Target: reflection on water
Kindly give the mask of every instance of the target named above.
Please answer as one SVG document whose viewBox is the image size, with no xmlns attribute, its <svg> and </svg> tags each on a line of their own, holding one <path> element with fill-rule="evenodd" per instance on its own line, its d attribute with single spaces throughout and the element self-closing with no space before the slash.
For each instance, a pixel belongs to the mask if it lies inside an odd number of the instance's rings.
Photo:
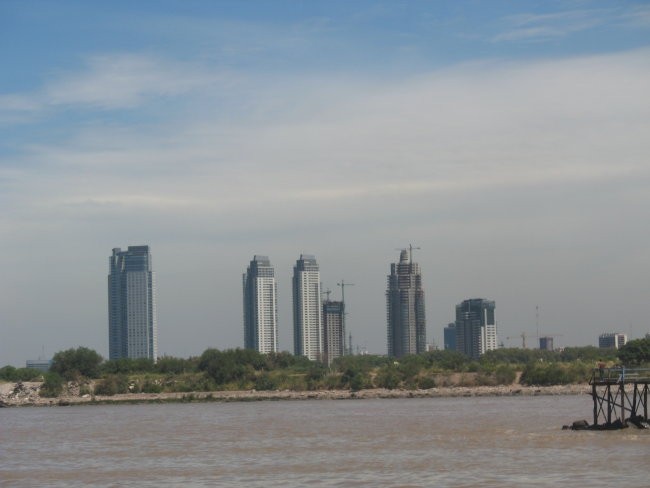
<svg viewBox="0 0 650 488">
<path fill-rule="evenodd" d="M 325 400 L 276 402 L 98 406 L 0 409 L 0 485 L 5 486 L 176 486 L 285 486 L 442 486 L 467 487 L 576 486 L 647 486 L 649 473 L 650 432 L 631 429 L 609 432 L 587 432 L 561 431 L 561 425 L 590 416 L 592 402 L 589 396 L 545 397 L 450 398 L 329 401 Z"/>
</svg>

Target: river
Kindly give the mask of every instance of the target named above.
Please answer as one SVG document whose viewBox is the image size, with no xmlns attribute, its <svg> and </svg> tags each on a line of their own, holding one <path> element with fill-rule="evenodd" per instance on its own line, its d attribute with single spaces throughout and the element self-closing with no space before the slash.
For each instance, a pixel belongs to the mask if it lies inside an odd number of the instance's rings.
<svg viewBox="0 0 650 488">
<path fill-rule="evenodd" d="M 617 432 L 561 431 L 562 426 L 580 418 L 590 420 L 591 398 L 586 395 L 568 396 L 357 400 L 326 400 L 87 406 L 0 409 L 0 486 L 69 486 L 304 487 L 560 487 L 641 487 L 650 485 L 650 432 L 631 428 Z"/>
</svg>

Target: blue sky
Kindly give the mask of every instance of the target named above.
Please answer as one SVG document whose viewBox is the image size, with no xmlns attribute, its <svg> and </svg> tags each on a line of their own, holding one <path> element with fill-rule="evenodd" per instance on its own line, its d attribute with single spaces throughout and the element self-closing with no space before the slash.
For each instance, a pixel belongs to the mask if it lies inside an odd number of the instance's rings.
<svg viewBox="0 0 650 488">
<path fill-rule="evenodd" d="M 207 347 L 234 347 L 242 345 L 240 278 L 253 254 L 269 254 L 279 278 L 280 346 L 291 350 L 290 269 L 301 252 L 316 254 L 326 289 L 342 279 L 356 284 L 348 296 L 349 324 L 355 343 L 373 352 L 385 353 L 385 277 L 401 246 L 418 245 L 427 297 L 428 338 L 439 343 L 456 303 L 476 295 L 496 300 L 500 339 L 512 346 L 520 332 L 535 333 L 535 306 L 540 308 L 541 332 L 558 334 L 559 345 L 595 344 L 598 333 L 619 330 L 638 337 L 650 331 L 644 312 L 648 296 L 650 179 L 650 7 L 647 2 L 568 1 L 348 2 L 61 2 L 0 1 L 0 223 L 0 364 L 24 364 L 23 360 L 81 344 L 107 355 L 106 264 L 112 248 L 149 243 L 158 275 L 161 352 L 179 356 L 198 354 Z"/>
</svg>

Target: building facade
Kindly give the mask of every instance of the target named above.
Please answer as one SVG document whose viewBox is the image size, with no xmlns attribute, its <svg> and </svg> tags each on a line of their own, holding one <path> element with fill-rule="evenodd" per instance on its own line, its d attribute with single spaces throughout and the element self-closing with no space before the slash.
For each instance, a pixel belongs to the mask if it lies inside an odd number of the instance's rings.
<svg viewBox="0 0 650 488">
<path fill-rule="evenodd" d="M 295 264 L 292 282 L 293 286 L 294 352 L 297 356 L 305 356 L 309 359 L 321 361 L 323 357 L 323 324 L 322 319 L 320 274 L 318 264 L 314 256 L 302 254 Z"/>
<path fill-rule="evenodd" d="M 110 273 L 108 277 L 109 341 L 109 359 L 135 358 L 146 358 L 157 361 L 157 312 L 155 274 L 152 270 L 152 263 L 149 246 L 129 246 L 126 252 L 116 247 L 109 259 Z"/>
<path fill-rule="evenodd" d="M 426 326 L 424 294 L 420 269 L 418 264 L 412 262 L 410 251 L 401 250 L 399 263 L 391 263 L 391 272 L 387 280 L 388 285 L 386 293 L 387 307 L 387 348 L 389 356 L 400 357 L 410 354 L 422 353 L 426 351 Z"/>
<path fill-rule="evenodd" d="M 268 257 L 255 255 L 243 277 L 243 308 L 244 330 L 244 348 L 253 349 L 261 353 L 278 352 L 278 323 L 277 300 L 277 285 L 274 270 Z"/>
<path fill-rule="evenodd" d="M 599 336 L 599 348 L 609 348 L 618 349 L 625 345 L 628 339 L 626 334 L 615 332 L 611 333 L 604 333 Z"/>
<path fill-rule="evenodd" d="M 345 307 L 344 302 L 326 300 L 323 304 L 323 310 L 322 314 L 323 320 L 323 330 L 324 334 L 323 339 L 324 358 L 323 360 L 327 365 L 331 365 L 334 359 L 345 354 Z"/>
<path fill-rule="evenodd" d="M 473 359 L 477 359 L 487 351 L 497 349 L 497 330 L 495 318 L 495 302 L 479 298 L 466 300 L 456 306 L 456 319 L 455 323 L 456 335 L 456 349 Z"/>
</svg>

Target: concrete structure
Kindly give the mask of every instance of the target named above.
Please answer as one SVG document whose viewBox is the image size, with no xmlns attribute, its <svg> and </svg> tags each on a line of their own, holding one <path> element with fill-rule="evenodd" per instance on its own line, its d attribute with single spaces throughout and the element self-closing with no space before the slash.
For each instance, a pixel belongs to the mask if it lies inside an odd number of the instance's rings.
<svg viewBox="0 0 650 488">
<path fill-rule="evenodd" d="M 278 352 L 278 323 L 277 300 L 277 285 L 273 268 L 268 257 L 255 255 L 243 277 L 243 308 L 244 330 L 244 348 L 253 349 L 261 353 Z"/>
<path fill-rule="evenodd" d="M 628 339 L 626 334 L 615 332 L 610 333 L 604 333 L 599 336 L 599 348 L 609 348 L 618 349 L 623 346 L 627 343 Z"/>
<path fill-rule="evenodd" d="M 146 358 L 157 361 L 157 316 L 155 274 L 152 270 L 152 263 L 149 246 L 129 246 L 126 252 L 116 247 L 109 259 L 110 271 L 108 279 L 109 343 L 109 359 L 132 358 Z"/>
<path fill-rule="evenodd" d="M 411 253 L 402 249 L 399 263 L 391 263 L 391 273 L 388 277 L 388 284 L 386 293 L 387 305 L 387 347 L 389 356 L 400 357 L 405 355 L 426 352 L 426 326 L 424 294 L 420 269 L 418 264 L 412 262 Z"/>
<path fill-rule="evenodd" d="M 296 263 L 292 280 L 293 286 L 294 355 L 305 356 L 311 360 L 323 360 L 323 334 L 322 311 L 320 298 L 321 294 L 320 275 L 318 264 L 314 256 L 302 254 Z"/>
<path fill-rule="evenodd" d="M 444 328 L 444 350 L 456 350 L 456 324 L 452 322 L 448 324 L 448 326 Z"/>
<path fill-rule="evenodd" d="M 547 336 L 543 337 L 539 337 L 539 346 L 540 350 L 545 350 L 552 351 L 554 350 L 553 337 L 551 336 Z"/>
<path fill-rule="evenodd" d="M 345 309 L 344 302 L 327 300 L 323 304 L 323 310 L 322 314 L 323 320 L 323 333 L 324 331 L 323 344 L 324 351 L 323 358 L 323 362 L 330 366 L 334 359 L 345 354 L 345 323 L 344 319 Z"/>
<path fill-rule="evenodd" d="M 456 344 L 457 350 L 465 354 L 473 359 L 477 359 L 487 351 L 497 349 L 497 330 L 495 318 L 495 302 L 479 298 L 466 300 L 456 306 L 456 319 L 455 323 L 456 333 Z"/>
</svg>

